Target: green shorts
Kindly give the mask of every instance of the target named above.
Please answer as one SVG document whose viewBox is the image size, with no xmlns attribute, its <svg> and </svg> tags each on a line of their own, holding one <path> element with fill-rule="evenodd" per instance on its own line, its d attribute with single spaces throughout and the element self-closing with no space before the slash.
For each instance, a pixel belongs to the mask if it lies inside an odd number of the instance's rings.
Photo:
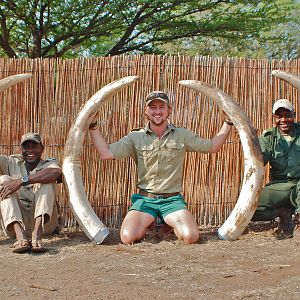
<svg viewBox="0 0 300 300">
<path fill-rule="evenodd" d="M 134 194 L 131 196 L 132 206 L 128 210 L 135 210 L 150 214 L 155 218 L 159 217 L 163 219 L 169 214 L 178 210 L 187 209 L 187 206 L 181 194 L 167 198 L 159 198 L 157 199 L 143 196 L 139 194 Z"/>
</svg>

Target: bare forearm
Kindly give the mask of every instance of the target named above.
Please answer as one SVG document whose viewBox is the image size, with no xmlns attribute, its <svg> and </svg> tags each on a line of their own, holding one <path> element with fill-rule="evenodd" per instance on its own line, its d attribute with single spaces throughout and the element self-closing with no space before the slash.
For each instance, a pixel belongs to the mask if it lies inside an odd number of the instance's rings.
<svg viewBox="0 0 300 300">
<path fill-rule="evenodd" d="M 220 130 L 212 139 L 212 146 L 210 151 L 211 153 L 215 153 L 219 151 L 225 142 L 229 135 L 231 131 L 232 126 L 224 122 L 224 123 Z"/>
<path fill-rule="evenodd" d="M 62 175 L 62 173 L 61 169 L 57 168 L 46 168 L 34 174 L 28 176 L 29 181 L 27 182 L 30 184 L 40 183 L 45 184 L 54 182 L 59 179 Z M 23 184 L 21 178 L 17 178 L 19 179 L 10 179 L 7 181 L 3 182 L 0 188 L 0 196 L 4 199 L 21 188 Z"/>
<path fill-rule="evenodd" d="M 96 130 L 90 130 L 91 139 L 99 155 L 102 160 L 109 160 L 114 159 L 114 155 L 113 154 L 110 150 L 106 141 L 98 129 L 94 129 Z"/>
<path fill-rule="evenodd" d="M 51 168 L 49 167 L 29 176 L 29 182 L 30 184 L 39 183 L 45 184 L 54 182 L 62 177 L 62 173 L 61 169 L 57 168 Z"/>
</svg>

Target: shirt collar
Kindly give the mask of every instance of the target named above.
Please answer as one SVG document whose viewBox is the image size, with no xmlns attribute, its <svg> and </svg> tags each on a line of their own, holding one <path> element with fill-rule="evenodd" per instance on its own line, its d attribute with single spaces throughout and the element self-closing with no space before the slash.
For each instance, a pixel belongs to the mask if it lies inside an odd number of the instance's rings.
<svg viewBox="0 0 300 300">
<path fill-rule="evenodd" d="M 34 174 L 38 171 L 42 169 L 43 164 L 43 160 L 41 158 L 37 166 L 31 171 L 30 170 L 30 174 Z M 22 156 L 21 154 L 19 157 L 19 159 L 18 164 L 21 170 L 21 168 L 25 168 L 23 169 L 26 170 L 25 161 Z"/>
<path fill-rule="evenodd" d="M 175 130 L 176 127 L 172 124 L 168 123 L 167 127 L 166 132 L 170 132 L 171 130 Z M 153 132 L 150 128 L 150 124 L 149 121 L 145 127 L 145 132 L 149 133 Z"/>
</svg>

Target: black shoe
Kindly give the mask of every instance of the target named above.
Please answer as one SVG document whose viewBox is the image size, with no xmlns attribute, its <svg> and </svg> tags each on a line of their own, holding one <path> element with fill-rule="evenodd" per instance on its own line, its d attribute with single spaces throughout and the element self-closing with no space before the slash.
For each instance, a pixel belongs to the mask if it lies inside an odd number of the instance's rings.
<svg viewBox="0 0 300 300">
<path fill-rule="evenodd" d="M 274 236 L 275 234 L 276 239 L 281 240 L 292 238 L 293 238 L 294 230 L 293 228 L 289 230 L 280 230 L 278 227 L 278 229 L 274 231 Z"/>
<path fill-rule="evenodd" d="M 292 238 L 295 225 L 292 219 L 293 209 L 289 208 L 280 208 L 279 211 L 279 215 L 280 221 L 278 227 L 274 232 L 274 234 L 276 237 L 276 238 L 280 240 L 285 239 Z"/>
</svg>

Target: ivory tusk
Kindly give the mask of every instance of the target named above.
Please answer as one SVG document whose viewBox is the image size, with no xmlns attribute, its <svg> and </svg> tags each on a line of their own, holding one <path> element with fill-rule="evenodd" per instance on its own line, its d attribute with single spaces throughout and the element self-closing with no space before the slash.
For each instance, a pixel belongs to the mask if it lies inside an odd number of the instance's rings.
<svg viewBox="0 0 300 300">
<path fill-rule="evenodd" d="M 288 72 L 283 71 L 279 70 L 273 70 L 272 73 L 272 75 L 281 79 L 289 83 L 299 90 L 300 92 L 300 76 L 297 76 Z"/>
<path fill-rule="evenodd" d="M 0 80 L 0 92 L 8 88 L 13 85 L 23 81 L 33 76 L 31 75 L 33 74 L 24 73 L 26 74 L 19 74 L 10 76 Z"/>
<path fill-rule="evenodd" d="M 262 188 L 264 177 L 264 167 L 262 155 L 256 131 L 245 113 L 241 108 L 238 103 L 222 91 L 207 84 L 199 81 L 189 80 L 184 80 L 179 82 L 183 86 L 191 88 L 202 93 L 215 101 L 218 106 L 225 112 L 234 124 L 239 134 L 243 148 L 244 158 L 244 172 L 243 183 L 239 197 L 233 210 L 230 215 L 218 231 L 218 235 L 220 239 L 229 240 L 235 240 L 241 235 L 250 221 L 256 209 L 259 196 Z"/>
<path fill-rule="evenodd" d="M 129 76 L 109 84 L 101 89 L 88 100 L 80 111 L 69 132 L 66 142 L 64 151 L 63 166 L 64 180 L 65 180 L 69 196 L 70 206 L 77 221 L 80 225 L 85 233 L 91 240 L 97 244 L 101 244 L 108 234 L 109 230 L 99 219 L 92 208 L 87 198 L 84 188 L 81 172 L 81 163 L 80 156 L 86 132 L 92 117 L 106 99 L 110 98 L 120 90 L 127 86 L 135 82 L 140 78 L 137 76 Z"/>
</svg>

